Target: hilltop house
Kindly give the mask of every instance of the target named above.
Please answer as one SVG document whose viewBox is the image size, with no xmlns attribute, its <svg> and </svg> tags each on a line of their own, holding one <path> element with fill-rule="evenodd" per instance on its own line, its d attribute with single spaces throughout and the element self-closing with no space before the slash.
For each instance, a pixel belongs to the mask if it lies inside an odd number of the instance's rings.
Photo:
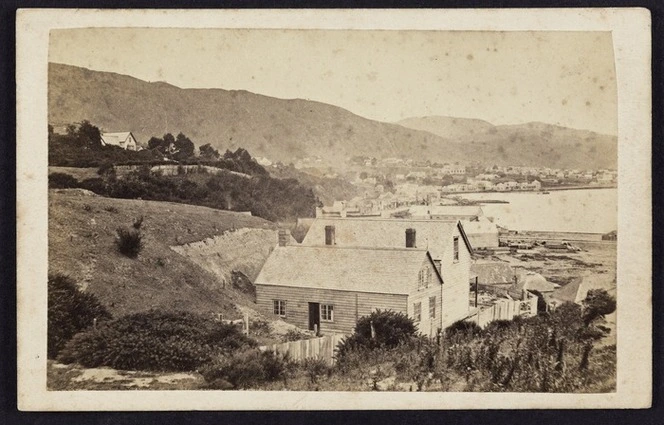
<svg viewBox="0 0 664 425">
<path fill-rule="evenodd" d="M 428 252 L 442 279 L 442 297 L 439 301 L 441 314 L 441 326 L 445 328 L 457 320 L 467 317 L 469 310 L 469 279 L 472 248 L 460 221 L 368 218 L 316 218 L 302 242 L 303 246 L 320 247 L 387 249 L 396 249 L 400 252 L 423 249 Z M 375 268 L 371 263 L 358 269 L 355 273 L 365 273 Z M 342 275 L 329 275 L 328 279 L 341 285 L 340 281 L 346 278 Z M 376 305 L 375 308 L 386 308 L 386 306 Z M 396 258 L 396 267 L 401 262 Z M 408 312 L 413 308 L 410 304 Z"/>
<path fill-rule="evenodd" d="M 101 141 L 104 146 L 114 145 L 126 150 L 138 150 L 138 146 L 137 142 L 135 138 L 131 132 L 117 132 L 115 133 L 101 133 Z"/>
<path fill-rule="evenodd" d="M 358 319 L 377 309 L 402 312 L 413 318 L 420 332 L 432 336 L 443 327 L 444 289 L 443 280 L 430 254 L 424 249 L 390 248 L 363 248 L 328 246 L 296 246 L 279 246 L 272 252 L 255 282 L 257 303 L 260 311 L 273 314 L 299 327 L 326 332 L 352 333 Z"/>
</svg>

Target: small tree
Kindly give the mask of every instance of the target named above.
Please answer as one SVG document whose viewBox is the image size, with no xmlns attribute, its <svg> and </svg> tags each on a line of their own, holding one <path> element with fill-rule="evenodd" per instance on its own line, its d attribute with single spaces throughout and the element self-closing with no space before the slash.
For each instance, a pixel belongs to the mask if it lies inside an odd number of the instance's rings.
<svg viewBox="0 0 664 425">
<path fill-rule="evenodd" d="M 139 229 L 128 229 L 120 226 L 116 231 L 118 237 L 116 241 L 119 251 L 124 255 L 130 258 L 136 258 L 143 248 L 144 247 L 143 236 Z"/>
</svg>

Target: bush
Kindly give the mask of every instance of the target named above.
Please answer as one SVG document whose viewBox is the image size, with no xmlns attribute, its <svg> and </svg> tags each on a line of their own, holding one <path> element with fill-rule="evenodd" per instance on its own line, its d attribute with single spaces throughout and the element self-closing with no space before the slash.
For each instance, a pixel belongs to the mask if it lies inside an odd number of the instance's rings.
<svg viewBox="0 0 664 425">
<path fill-rule="evenodd" d="M 142 239 L 143 237 L 140 231 L 136 229 L 131 230 L 121 227 L 116 230 L 118 237 L 116 241 L 119 251 L 124 255 L 130 258 L 136 258 L 143 248 L 144 244 Z"/>
<path fill-rule="evenodd" d="M 302 364 L 303 369 L 305 370 L 312 384 L 313 383 L 317 383 L 320 376 L 330 374 L 331 370 L 323 359 L 317 358 L 306 358 Z"/>
<path fill-rule="evenodd" d="M 417 331 L 413 320 L 403 313 L 389 310 L 377 310 L 369 315 L 362 317 L 358 320 L 353 334 L 341 341 L 337 349 L 337 357 L 342 358 L 351 351 L 362 350 L 372 350 L 378 348 L 384 348 L 388 349 L 396 347 L 401 344 L 406 343 L 416 336 Z M 376 336 L 372 338 L 372 325 Z"/>
<path fill-rule="evenodd" d="M 55 358 L 65 345 L 75 334 L 92 326 L 95 318 L 100 322 L 111 318 L 110 314 L 94 295 L 80 291 L 72 279 L 64 275 L 57 274 L 48 276 L 48 333 L 47 352 L 48 358 Z"/>
<path fill-rule="evenodd" d="M 256 346 L 254 341 L 247 338 L 235 326 L 221 323 L 192 313 L 180 312 L 169 313 L 153 310 L 129 315 L 78 334 L 68 342 L 57 358 L 64 363 L 78 363 L 86 367 L 108 366 L 119 369 L 136 370 L 191 371 L 209 362 L 214 356 L 227 354 L 241 348 Z"/>
<path fill-rule="evenodd" d="M 600 289 L 592 289 L 588 291 L 586 298 L 583 301 L 583 317 L 584 323 L 587 327 L 596 319 L 612 313 L 616 310 L 616 302 L 614 298 L 608 294 L 606 290 Z"/>
<path fill-rule="evenodd" d="M 61 173 L 52 173 L 48 175 L 48 184 L 49 188 L 74 188 L 78 187 L 78 180 L 72 176 L 65 173 Z"/>
<path fill-rule="evenodd" d="M 482 330 L 476 323 L 471 321 L 460 320 L 455 322 L 447 328 L 445 330 L 446 336 L 449 338 L 460 335 L 467 337 L 471 337 L 480 334 Z"/>
<path fill-rule="evenodd" d="M 228 389 L 228 383 L 232 388 L 241 389 L 250 388 L 264 382 L 286 379 L 293 369 L 292 363 L 288 358 L 268 351 L 264 352 L 255 349 L 242 351 L 229 356 L 220 356 L 199 370 L 210 388 L 219 389 Z"/>
<path fill-rule="evenodd" d="M 137 230 L 140 230 L 143 222 L 144 220 L 144 216 L 139 216 L 133 223 L 133 228 Z"/>
<path fill-rule="evenodd" d="M 312 334 L 301 331 L 297 329 L 290 329 L 284 334 L 283 339 L 285 341 L 296 341 L 300 340 L 311 339 L 312 338 Z"/>
</svg>

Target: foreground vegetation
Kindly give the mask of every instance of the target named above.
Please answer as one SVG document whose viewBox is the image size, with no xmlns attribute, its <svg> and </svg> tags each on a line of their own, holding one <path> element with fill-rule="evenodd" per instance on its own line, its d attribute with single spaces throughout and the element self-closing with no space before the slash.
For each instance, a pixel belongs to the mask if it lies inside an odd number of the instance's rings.
<svg viewBox="0 0 664 425">
<path fill-rule="evenodd" d="M 149 342 L 125 344 L 120 352 L 131 358 L 134 370 L 143 357 L 157 363 L 143 364 L 140 370 L 190 370 L 199 389 L 240 389 L 324 391 L 422 391 L 607 392 L 615 390 L 616 356 L 615 346 L 598 347 L 597 342 L 606 334 L 601 325 L 601 316 L 611 309 L 611 299 L 598 292 L 583 307 L 573 304 L 566 304 L 551 313 L 531 318 L 493 322 L 483 330 L 468 322 L 458 322 L 434 340 L 417 335 L 412 320 L 402 314 L 389 311 L 378 311 L 359 320 L 354 335 L 345 339 L 338 348 L 336 365 L 330 366 L 318 359 L 310 359 L 297 363 L 285 356 L 261 351 L 249 340 L 233 337 L 231 346 L 222 340 L 217 349 L 208 337 L 215 326 L 197 321 L 190 316 L 177 322 L 195 320 L 197 330 L 188 338 L 186 329 L 174 326 L 173 317 L 162 316 L 158 326 L 148 325 L 147 316 L 132 316 L 117 321 L 123 324 L 103 328 L 121 330 L 120 335 L 135 343 L 136 332 Z M 106 353 L 107 347 L 99 347 L 81 356 L 72 356 L 70 352 L 80 352 L 100 330 L 88 330 L 72 339 L 58 359 L 63 362 L 97 366 L 111 363 L 87 362 L 86 356 L 99 357 L 96 353 Z M 201 347 L 208 347 L 207 354 L 193 357 L 182 356 L 182 346 L 177 350 L 164 351 L 161 356 L 154 355 L 151 341 L 176 336 L 183 338 L 185 345 L 195 353 Z M 52 369 L 51 373 L 58 386 L 64 389 L 81 384 L 64 384 L 66 374 L 76 375 L 70 368 L 63 371 Z M 175 358 L 187 358 L 189 363 L 174 367 L 172 363 L 172 353 L 178 353 Z M 194 385 L 190 379 L 186 385 Z"/>
</svg>

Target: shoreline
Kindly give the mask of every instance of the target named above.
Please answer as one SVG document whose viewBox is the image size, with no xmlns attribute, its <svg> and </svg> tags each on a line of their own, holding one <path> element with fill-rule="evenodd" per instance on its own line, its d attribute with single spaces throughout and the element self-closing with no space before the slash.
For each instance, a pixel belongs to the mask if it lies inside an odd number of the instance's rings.
<svg viewBox="0 0 664 425">
<path fill-rule="evenodd" d="M 539 190 L 521 190 L 503 191 L 489 190 L 479 191 L 457 192 L 445 192 L 444 197 L 469 194 L 486 193 L 506 194 L 510 193 L 538 193 L 554 191 L 575 190 L 602 189 L 617 189 L 617 185 L 586 185 L 582 186 L 570 186 L 548 187 L 544 187 Z"/>
</svg>

